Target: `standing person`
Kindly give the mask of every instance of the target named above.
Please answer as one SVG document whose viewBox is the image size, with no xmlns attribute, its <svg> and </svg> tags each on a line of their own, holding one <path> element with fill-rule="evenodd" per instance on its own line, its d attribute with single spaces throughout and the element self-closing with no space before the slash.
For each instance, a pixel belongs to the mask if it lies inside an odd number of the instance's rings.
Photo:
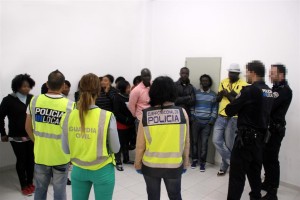
<svg viewBox="0 0 300 200">
<path fill-rule="evenodd" d="M 259 61 L 252 61 L 246 65 L 246 74 L 247 82 L 252 85 L 244 87 L 236 98 L 236 99 L 226 106 L 225 111 L 228 116 L 238 115 L 237 127 L 238 127 L 237 135 L 231 155 L 229 182 L 229 186 L 227 200 L 240 200 L 242 195 L 245 183 L 245 176 L 247 175 L 251 189 L 250 196 L 250 200 L 257 200 L 261 199 L 261 173 L 264 141 L 268 127 L 273 100 L 272 90 L 264 83 L 265 71 L 265 66 Z"/>
<path fill-rule="evenodd" d="M 113 78 L 111 75 L 106 75 L 100 78 L 100 80 L 101 89 L 100 90 L 100 94 L 97 99 L 96 101 L 96 105 L 100 108 L 111 112 L 113 111 L 113 105 L 114 97 L 117 93 L 117 91 L 112 85 L 114 79 Z"/>
<path fill-rule="evenodd" d="M 135 134 L 135 119 L 132 115 L 127 106 L 129 99 L 130 89 L 130 85 L 128 81 L 119 81 L 117 87 L 117 91 L 118 89 L 119 93 L 115 95 L 114 104 L 114 113 L 116 117 L 118 133 L 121 147 L 120 151 L 116 154 L 115 153 L 116 161 L 116 166 L 117 170 L 122 171 L 124 170 L 122 165 L 121 156 L 121 152 L 123 156 L 123 163 L 126 164 L 134 164 L 134 162 L 129 160 L 129 146 L 130 138 L 131 140 L 133 134 Z"/>
<path fill-rule="evenodd" d="M 50 73 L 48 77 L 47 85 L 49 89 L 47 94 L 42 94 L 32 99 L 29 109 L 26 121 L 26 130 L 29 136 L 34 143 L 35 168 L 34 173 L 36 184 L 34 199 L 37 200 L 45 200 L 47 197 L 47 192 L 51 177 L 53 177 L 54 200 L 66 200 L 66 188 L 70 158 L 71 157 L 63 152 L 61 139 L 62 135 L 62 129 L 60 125 L 61 118 L 63 114 L 72 110 L 74 106 L 73 102 L 63 97 L 61 93 L 64 88 L 65 76 L 59 71 L 57 70 Z"/>
<path fill-rule="evenodd" d="M 80 97 L 77 108 L 71 112 L 64 115 L 64 120 L 62 120 L 63 132 L 62 141 L 63 149 L 66 154 L 70 154 L 71 160 L 73 164 L 73 168 L 71 176 L 72 180 L 72 200 L 88 200 L 91 187 L 94 186 L 95 200 L 111 200 L 112 198 L 115 181 L 114 162 L 114 157 L 112 153 L 117 153 L 120 147 L 116 125 L 116 121 L 112 113 L 99 108 L 95 104 L 95 102 L 100 90 L 99 79 L 95 74 L 87 74 L 82 77 L 80 81 Z"/>
<path fill-rule="evenodd" d="M 196 101 L 193 115 L 192 130 L 193 139 L 192 144 L 193 142 L 192 149 L 192 159 L 193 161 L 191 167 L 192 169 L 196 168 L 199 157 L 200 159 L 200 171 L 203 172 L 205 171 L 206 157 L 207 157 L 208 141 L 211 129 L 216 119 L 217 115 L 217 110 L 216 93 L 211 90 L 212 83 L 212 79 L 209 75 L 205 74 L 200 77 L 200 89 L 195 92 L 196 97 Z M 200 152 L 199 150 L 198 147 L 200 147 Z M 200 155 L 198 155 L 199 151 Z"/>
<path fill-rule="evenodd" d="M 4 143 L 10 141 L 12 147 L 16 158 L 16 169 L 20 183 L 21 189 L 23 195 L 32 195 L 36 187 L 33 184 L 34 161 L 33 148 L 33 143 L 28 136 L 24 126 L 26 119 L 26 111 L 29 104 L 33 96 L 29 94 L 31 89 L 35 86 L 35 81 L 27 74 L 18 74 L 12 81 L 11 86 L 13 93 L 6 96 L 2 101 L 0 107 L 0 125 L 1 139 Z M 8 119 L 8 126 L 9 130 L 7 135 L 5 128 L 5 117 L 9 118 Z"/>
<path fill-rule="evenodd" d="M 128 107 L 133 116 L 137 118 L 136 122 L 135 123 L 136 131 L 137 133 L 138 125 L 139 123 L 142 118 L 142 110 L 147 108 L 150 107 L 149 100 L 150 102 L 149 91 L 151 84 L 151 73 L 149 69 L 145 68 L 141 70 L 141 76 L 142 82 L 139 83 L 132 91 L 130 95 L 129 100 Z M 131 145 L 136 145 L 134 144 L 133 144 Z"/>
<path fill-rule="evenodd" d="M 68 80 L 65 80 L 64 88 L 62 92 L 62 93 L 64 96 L 64 97 L 68 98 L 69 92 L 70 92 L 71 84 Z"/>
<path fill-rule="evenodd" d="M 191 117 L 191 109 L 195 104 L 195 94 L 193 85 L 190 83 L 189 76 L 189 69 L 186 67 L 184 67 L 180 69 L 180 76 L 179 80 L 175 83 L 177 90 L 178 96 L 175 102 L 175 106 L 179 106 L 185 109 L 189 117 Z"/>
<path fill-rule="evenodd" d="M 138 173 L 142 173 L 144 177 L 147 187 L 148 199 L 155 200 L 160 200 L 161 179 L 163 178 L 170 200 L 181 200 L 181 179 L 182 175 L 186 170 L 189 164 L 189 125 L 187 113 L 182 107 L 173 106 L 176 99 L 176 87 L 172 79 L 168 77 L 159 77 L 154 80 L 149 92 L 151 107 L 144 110 L 143 109 L 142 120 L 139 125 L 137 143 L 135 163 L 135 167 Z"/>
<path fill-rule="evenodd" d="M 274 96 L 274 101 L 271 113 L 270 125 L 269 126 L 269 131 L 271 135 L 269 140 L 264 150 L 263 164 L 265 172 L 265 179 L 262 185 L 262 189 L 267 190 L 267 195 L 261 199 L 268 200 L 277 200 L 277 190 L 279 186 L 280 176 L 279 153 L 282 140 L 285 135 L 286 125 L 285 115 L 286 115 L 292 99 L 292 91 L 288 84 L 286 80 L 286 69 L 284 65 L 279 64 L 271 65 L 270 74 L 270 78 L 273 85 L 272 89 Z"/>
<path fill-rule="evenodd" d="M 225 107 L 231 102 L 232 102 L 243 87 L 247 85 L 247 83 L 239 78 L 240 68 L 238 64 L 231 64 L 228 70 L 228 78 L 222 80 L 219 87 L 219 91 L 217 97 L 217 102 L 220 102 L 219 107 L 218 116 L 214 126 L 213 135 L 213 142 L 218 152 L 222 158 L 220 169 L 217 174 L 219 176 L 223 176 L 225 175 L 230 164 L 230 159 L 231 153 L 233 146 L 237 128 L 237 115 L 232 116 L 228 116 L 225 111 Z"/>
</svg>

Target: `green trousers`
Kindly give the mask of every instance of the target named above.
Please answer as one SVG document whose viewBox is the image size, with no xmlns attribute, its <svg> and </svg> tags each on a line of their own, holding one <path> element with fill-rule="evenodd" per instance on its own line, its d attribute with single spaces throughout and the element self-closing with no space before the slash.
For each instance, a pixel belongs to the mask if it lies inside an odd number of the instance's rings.
<svg viewBox="0 0 300 200">
<path fill-rule="evenodd" d="M 79 167 L 75 166 L 73 166 L 72 175 L 71 173 L 72 189 L 72 199 L 75 200 L 88 200 L 89 198 L 90 191 L 92 186 L 94 187 L 95 199 L 96 200 L 112 200 L 113 193 L 115 182 L 115 171 L 113 164 L 109 164 L 104 167 L 100 169 L 95 171 L 83 169 Z"/>
</svg>

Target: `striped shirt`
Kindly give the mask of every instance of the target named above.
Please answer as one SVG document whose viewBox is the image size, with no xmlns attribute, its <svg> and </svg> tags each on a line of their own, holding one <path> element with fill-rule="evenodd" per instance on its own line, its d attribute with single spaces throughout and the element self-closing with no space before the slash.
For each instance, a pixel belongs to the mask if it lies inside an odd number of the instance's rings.
<svg viewBox="0 0 300 200">
<path fill-rule="evenodd" d="M 201 89 L 195 91 L 196 99 L 195 107 L 193 112 L 192 110 L 193 116 L 200 123 L 205 125 L 209 123 L 214 123 L 215 119 L 216 120 L 218 109 L 218 105 L 216 101 L 216 93 L 213 91 L 212 90 L 204 91 Z"/>
</svg>

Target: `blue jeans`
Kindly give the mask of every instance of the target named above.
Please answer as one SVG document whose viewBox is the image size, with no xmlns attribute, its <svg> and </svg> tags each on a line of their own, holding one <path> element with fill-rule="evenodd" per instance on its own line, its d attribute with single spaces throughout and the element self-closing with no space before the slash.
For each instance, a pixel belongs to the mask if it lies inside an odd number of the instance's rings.
<svg viewBox="0 0 300 200">
<path fill-rule="evenodd" d="M 205 165 L 206 161 L 208 145 L 208 141 L 211 129 L 211 125 L 208 124 L 206 125 L 200 123 L 199 120 L 195 119 L 192 123 L 192 159 L 194 160 L 198 160 L 200 154 L 200 163 Z M 199 155 L 199 151 L 200 149 L 200 153 Z"/>
<path fill-rule="evenodd" d="M 221 155 L 222 159 L 220 170 L 226 172 L 230 164 L 231 151 L 232 151 L 233 146 L 236 134 L 237 126 L 237 118 L 235 117 L 230 118 L 228 117 L 224 117 L 219 115 L 215 123 L 213 134 L 213 142 L 219 154 Z"/>
<path fill-rule="evenodd" d="M 161 180 L 162 178 L 143 175 L 146 183 L 148 196 L 148 200 L 160 200 L 161 186 Z M 172 200 L 182 200 L 181 193 L 181 175 L 179 178 L 175 179 L 171 179 L 163 178 L 165 184 L 169 199 Z"/>
<path fill-rule="evenodd" d="M 69 164 L 62 165 L 56 166 L 49 166 L 35 164 L 35 171 L 34 173 L 36 184 L 34 199 L 35 200 L 46 200 L 47 198 L 47 193 L 51 178 L 53 176 L 52 180 L 53 184 L 54 196 L 54 200 L 66 200 L 66 187 L 68 175 L 68 172 Z"/>
</svg>

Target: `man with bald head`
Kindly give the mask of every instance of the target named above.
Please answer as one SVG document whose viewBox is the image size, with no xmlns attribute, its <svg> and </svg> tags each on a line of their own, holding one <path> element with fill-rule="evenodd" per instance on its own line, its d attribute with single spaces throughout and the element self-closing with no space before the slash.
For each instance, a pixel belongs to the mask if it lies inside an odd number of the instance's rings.
<svg viewBox="0 0 300 200">
<path fill-rule="evenodd" d="M 141 70 L 141 76 L 142 82 L 140 83 L 131 91 L 129 99 L 128 107 L 133 116 L 137 118 L 136 123 L 136 131 L 138 126 L 140 119 L 141 121 L 142 114 L 142 110 L 147 108 L 150 107 L 149 100 L 150 102 L 149 91 L 151 83 L 151 72 L 149 69 L 145 68 Z M 135 144 L 130 144 L 133 145 Z"/>
</svg>

